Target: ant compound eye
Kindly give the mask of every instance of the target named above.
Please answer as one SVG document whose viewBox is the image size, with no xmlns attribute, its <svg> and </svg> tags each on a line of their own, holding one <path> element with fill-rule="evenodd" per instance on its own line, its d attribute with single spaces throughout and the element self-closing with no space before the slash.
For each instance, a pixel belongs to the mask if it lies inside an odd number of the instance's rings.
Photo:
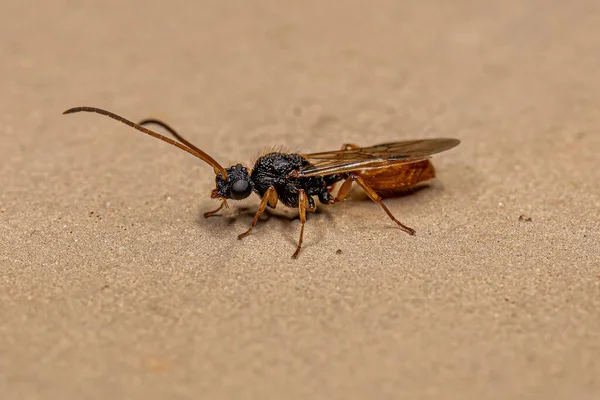
<svg viewBox="0 0 600 400">
<path fill-rule="evenodd" d="M 252 189 L 248 181 L 241 179 L 235 181 L 231 186 L 230 195 L 231 193 L 231 198 L 235 200 L 239 200 L 243 199 L 247 197 L 251 194 Z"/>
</svg>

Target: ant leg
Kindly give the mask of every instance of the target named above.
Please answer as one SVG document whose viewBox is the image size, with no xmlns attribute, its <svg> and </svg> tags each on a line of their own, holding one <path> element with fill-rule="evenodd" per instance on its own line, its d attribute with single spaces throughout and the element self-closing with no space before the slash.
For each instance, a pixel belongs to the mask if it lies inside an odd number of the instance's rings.
<svg viewBox="0 0 600 400">
<path fill-rule="evenodd" d="M 275 209 L 279 199 L 277 192 L 274 190 L 273 190 L 270 195 L 268 200 L 268 204 L 271 208 Z"/>
<path fill-rule="evenodd" d="M 351 178 L 357 182 L 362 188 L 371 200 L 378 203 L 384 210 L 387 214 L 395 223 L 399 225 L 402 230 L 411 235 L 415 235 L 415 230 L 411 228 L 406 226 L 396 219 L 386 206 L 384 204 L 381 198 L 360 176 L 351 173 Z"/>
<path fill-rule="evenodd" d="M 204 215 L 205 218 L 211 217 L 217 213 L 224 207 L 228 208 L 226 201 L 222 201 L 219 207 L 216 209 L 212 211 L 205 212 Z"/>
<path fill-rule="evenodd" d="M 331 200 L 330 204 L 334 204 L 339 202 L 341 201 L 347 196 L 351 189 L 354 178 L 350 175 L 344 182 L 337 193 L 335 198 Z"/>
<path fill-rule="evenodd" d="M 250 227 L 247 231 L 239 235 L 238 234 L 238 239 L 241 239 L 245 237 L 250 234 L 252 230 L 257 223 L 259 219 L 260 216 L 265 209 L 268 202 L 271 197 L 272 192 L 276 189 L 273 187 L 269 187 L 269 188 L 265 193 L 263 196 L 260 204 L 256 214 Z"/>
<path fill-rule="evenodd" d="M 300 235 L 298 243 L 298 247 L 291 257 L 292 259 L 296 259 L 300 252 L 302 246 L 304 226 L 306 221 L 306 213 L 307 209 L 310 211 L 314 211 L 317 206 L 309 207 L 309 202 L 304 190 L 299 190 L 299 197 L 298 195 L 299 203 L 299 213 L 301 224 L 301 228 Z"/>
<path fill-rule="evenodd" d="M 402 230 L 411 235 L 415 235 L 415 231 L 411 228 L 406 226 L 396 219 L 383 202 L 380 196 L 359 176 L 355 174 L 350 174 L 347 180 L 343 184 L 338 193 L 331 203 L 332 204 L 336 203 L 344 199 L 350 191 L 352 184 L 355 180 L 361 187 L 367 195 L 371 200 L 378 203 L 383 209 L 386 213 L 395 223 L 399 225 Z"/>
</svg>

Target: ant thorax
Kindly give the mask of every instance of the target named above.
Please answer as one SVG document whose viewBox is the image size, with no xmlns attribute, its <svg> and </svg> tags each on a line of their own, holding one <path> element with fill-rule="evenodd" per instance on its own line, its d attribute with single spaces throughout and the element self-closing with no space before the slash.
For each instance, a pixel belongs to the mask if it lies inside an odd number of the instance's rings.
<svg viewBox="0 0 600 400">
<path fill-rule="evenodd" d="M 274 152 L 260 157 L 257 159 L 251 174 L 251 179 L 253 183 L 255 192 L 262 197 L 270 187 L 274 187 L 280 201 L 285 205 L 289 207 L 298 207 L 298 194 L 300 190 L 304 190 L 309 199 L 309 203 L 311 207 L 315 204 L 311 196 L 318 196 L 322 203 L 328 204 L 330 196 L 327 188 L 333 183 L 321 176 L 307 178 L 303 177 L 294 177 L 288 176 L 294 171 L 310 166 L 310 162 L 298 154 L 290 154 Z"/>
</svg>

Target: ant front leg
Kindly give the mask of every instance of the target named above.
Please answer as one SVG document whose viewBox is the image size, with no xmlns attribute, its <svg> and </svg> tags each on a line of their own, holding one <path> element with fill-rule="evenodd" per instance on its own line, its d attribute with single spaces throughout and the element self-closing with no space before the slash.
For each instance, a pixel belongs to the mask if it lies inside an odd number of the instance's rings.
<svg viewBox="0 0 600 400">
<path fill-rule="evenodd" d="M 415 235 L 415 230 L 406 226 L 396 219 L 383 202 L 381 197 L 359 176 L 353 173 L 351 173 L 342 185 L 339 190 L 336 197 L 331 202 L 332 205 L 344 199 L 350 191 L 354 181 L 356 181 L 371 200 L 379 204 L 390 218 L 405 232 L 411 235 Z"/>
<path fill-rule="evenodd" d="M 229 207 L 226 201 L 224 200 L 222 200 L 220 206 L 216 209 L 215 210 L 206 212 L 203 214 L 205 218 L 211 217 L 212 216 L 216 214 L 224 207 L 229 208 Z"/>
<path fill-rule="evenodd" d="M 257 223 L 261 214 L 265 209 L 270 199 L 272 200 L 275 189 L 274 187 L 269 187 L 263 196 L 260 204 L 256 214 L 250 227 L 247 231 L 239 235 L 237 239 L 241 239 L 245 237 L 250 234 L 252 230 Z"/>
</svg>

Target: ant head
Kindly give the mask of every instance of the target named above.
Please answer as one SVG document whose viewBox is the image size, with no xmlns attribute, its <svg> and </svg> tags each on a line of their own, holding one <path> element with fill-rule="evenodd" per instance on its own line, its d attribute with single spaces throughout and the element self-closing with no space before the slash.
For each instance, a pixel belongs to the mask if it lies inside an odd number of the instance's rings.
<svg viewBox="0 0 600 400">
<path fill-rule="evenodd" d="M 216 183 L 216 188 L 212 191 L 211 196 L 213 198 L 218 198 L 240 200 L 247 198 L 252 193 L 253 187 L 253 183 L 248 172 L 247 168 L 240 164 L 238 164 L 226 169 L 227 176 L 224 179 L 221 172 L 217 172 L 215 179 Z"/>
</svg>

